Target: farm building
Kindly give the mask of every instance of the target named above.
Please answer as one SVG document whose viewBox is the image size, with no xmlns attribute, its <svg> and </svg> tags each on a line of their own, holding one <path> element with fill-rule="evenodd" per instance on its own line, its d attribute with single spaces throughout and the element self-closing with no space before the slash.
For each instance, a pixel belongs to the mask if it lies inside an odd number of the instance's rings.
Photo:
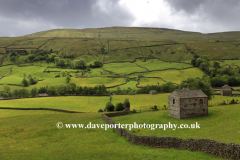
<svg viewBox="0 0 240 160">
<path fill-rule="evenodd" d="M 224 85 L 220 90 L 220 94 L 223 96 L 232 96 L 232 90 L 230 86 L 226 85 Z"/>
<path fill-rule="evenodd" d="M 144 76 L 140 74 L 139 73 L 138 78 L 143 78 Z"/>
<path fill-rule="evenodd" d="M 43 94 L 39 94 L 36 96 L 41 97 L 47 97 L 49 95 L 46 93 L 41 93 Z"/>
<path fill-rule="evenodd" d="M 169 115 L 169 116 L 181 119 L 184 118 L 194 117 L 208 115 L 208 96 L 201 90 L 183 90 L 179 91 L 175 91 L 171 93 L 168 97 Z"/>
<path fill-rule="evenodd" d="M 156 90 L 150 90 L 149 94 L 153 95 L 157 94 Z"/>
<path fill-rule="evenodd" d="M 134 63 L 134 60 L 130 60 L 130 63 Z"/>
</svg>

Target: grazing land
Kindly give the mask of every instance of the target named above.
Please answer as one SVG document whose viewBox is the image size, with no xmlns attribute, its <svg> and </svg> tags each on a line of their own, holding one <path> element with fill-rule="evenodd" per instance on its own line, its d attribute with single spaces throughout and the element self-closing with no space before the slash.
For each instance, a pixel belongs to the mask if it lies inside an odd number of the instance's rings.
<svg viewBox="0 0 240 160">
<path fill-rule="evenodd" d="M 108 28 L 84 29 L 57 29 L 40 32 L 18 37 L 0 37 L 0 94 L 2 95 L 25 89 L 34 95 L 29 98 L 25 98 L 6 100 L 0 100 L 0 107 L 29 108 L 48 108 L 82 112 L 87 113 L 76 113 L 72 114 L 46 110 L 20 110 L 0 109 L 0 156 L 9 159 L 80 159 L 133 159 L 220 159 L 213 156 L 199 152 L 194 152 L 172 149 L 154 148 L 143 146 L 135 146 L 120 136 L 112 129 L 107 130 L 101 129 L 56 129 L 56 122 L 62 122 L 66 124 L 81 123 L 86 125 L 90 122 L 97 124 L 106 124 L 101 117 L 101 113 L 97 113 L 99 109 L 104 109 L 111 97 L 85 93 L 80 96 L 71 92 L 72 86 L 95 89 L 95 86 L 104 85 L 109 93 L 113 93 L 111 101 L 115 106 L 126 99 L 130 100 L 131 110 L 135 109 L 139 113 L 117 117 L 113 117 L 114 121 L 125 124 L 137 123 L 160 124 L 168 123 L 177 124 L 190 124 L 198 122 L 202 129 L 151 130 L 147 129 L 133 129 L 129 132 L 139 135 L 172 137 L 201 139 L 202 138 L 212 139 L 227 143 L 233 142 L 239 144 L 239 118 L 240 104 L 223 105 L 223 101 L 228 103 L 233 99 L 240 101 L 240 96 L 225 96 L 215 95 L 213 99 L 208 102 L 210 115 L 179 120 L 168 116 L 168 92 L 155 95 L 145 94 L 136 94 L 139 89 L 152 85 L 161 86 L 172 84 L 177 87 L 185 80 L 192 78 L 203 78 L 218 82 L 217 87 L 228 84 L 239 90 L 238 82 L 240 73 L 240 32 L 229 32 L 205 34 L 160 28 L 114 27 Z M 63 96 L 35 97 L 34 88 L 44 90 L 40 93 L 45 93 L 44 87 L 59 89 L 59 85 L 70 87 L 68 96 Z M 33 83 L 24 86 L 23 79 L 33 80 Z M 155 105 L 161 110 L 155 111 L 150 110 Z M 116 95 L 124 92 L 121 90 L 130 91 L 123 95 Z M 233 94 L 239 94 L 239 91 L 233 91 Z M 220 90 L 213 93 L 219 94 Z"/>
</svg>

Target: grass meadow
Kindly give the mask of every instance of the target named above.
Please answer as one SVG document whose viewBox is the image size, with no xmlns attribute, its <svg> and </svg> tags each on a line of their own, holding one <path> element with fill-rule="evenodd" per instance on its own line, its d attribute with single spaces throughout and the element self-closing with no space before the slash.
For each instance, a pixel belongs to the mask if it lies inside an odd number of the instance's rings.
<svg viewBox="0 0 240 160">
<path fill-rule="evenodd" d="M 32 98 L 28 98 L 9 100 L 0 101 L 0 106 L 7 107 L 30 108 L 51 108 L 69 110 L 73 111 L 86 112 L 96 112 L 100 109 L 104 109 L 106 104 L 109 100 L 109 96 L 58 96 L 56 97 L 46 97 Z M 112 100 L 111 102 L 115 105 L 120 102 L 124 102 L 125 99 L 129 99 L 131 105 L 131 109 L 134 109 L 143 111 L 148 110 L 156 104 L 161 110 L 165 104 L 168 109 L 168 98 L 169 92 L 164 94 L 151 95 L 147 94 L 135 95 L 112 95 Z M 240 101 L 240 97 L 236 97 L 226 96 L 223 97 L 219 95 L 215 95 L 213 99 L 208 102 L 209 104 L 216 105 L 219 103 L 224 101 L 227 102 L 233 99 Z"/>
<path fill-rule="evenodd" d="M 73 114 L 61 113 L 43 114 L 41 113 L 32 115 L 32 113 L 28 113 L 28 115 L 22 115 L 21 111 L 17 111 L 19 115 L 16 114 L 0 118 L 0 149 L 1 147 L 0 154 L 3 159 L 110 159 L 147 159 L 180 159 L 221 159 L 214 156 L 199 152 L 194 152 L 182 150 L 158 148 L 154 148 L 143 146 L 139 146 L 133 145 L 125 139 L 121 137 L 112 129 L 105 130 L 103 129 L 70 129 L 64 128 L 60 129 L 56 128 L 56 123 L 61 122 L 65 124 L 83 124 L 86 126 L 90 122 L 93 124 L 105 124 L 101 117 L 101 114 L 95 113 Z M 5 111 L 4 114 L 8 114 L 12 111 Z"/>
<path fill-rule="evenodd" d="M 240 104 L 236 104 L 232 105 L 228 105 L 209 107 L 207 116 L 196 117 L 184 119 L 179 119 L 168 116 L 168 111 L 166 110 L 155 111 L 138 113 L 138 114 L 129 115 L 116 117 L 113 117 L 113 119 L 116 123 L 131 124 L 135 122 L 138 124 L 144 124 L 142 123 L 151 124 L 169 124 L 169 122 L 172 124 L 178 124 L 178 126 L 181 124 L 188 124 L 188 126 L 197 122 L 200 124 L 200 129 L 185 129 L 177 128 L 176 130 L 170 129 L 163 130 L 158 128 L 154 130 L 148 129 L 133 129 L 129 132 L 139 135 L 142 135 L 172 137 L 176 137 L 185 139 L 190 138 L 199 139 L 203 138 L 208 139 L 212 139 L 218 141 L 224 142 L 225 143 L 229 143 L 233 142 L 239 144 L 240 144 L 239 136 L 240 130 L 240 126 L 236 124 L 240 124 L 239 114 L 240 108 Z"/>
</svg>

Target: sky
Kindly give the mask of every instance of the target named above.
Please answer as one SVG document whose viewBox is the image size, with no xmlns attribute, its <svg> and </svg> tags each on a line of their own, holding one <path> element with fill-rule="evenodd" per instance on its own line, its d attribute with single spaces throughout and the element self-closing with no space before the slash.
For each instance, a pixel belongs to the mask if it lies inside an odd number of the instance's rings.
<svg viewBox="0 0 240 160">
<path fill-rule="evenodd" d="M 0 37 L 12 37 L 24 35 L 52 29 L 65 28 L 73 28 L 77 29 L 92 28 L 100 28 L 116 26 L 133 27 L 144 27 L 165 28 L 206 33 L 233 31 L 240 31 L 240 0 L 0 0 Z"/>
</svg>

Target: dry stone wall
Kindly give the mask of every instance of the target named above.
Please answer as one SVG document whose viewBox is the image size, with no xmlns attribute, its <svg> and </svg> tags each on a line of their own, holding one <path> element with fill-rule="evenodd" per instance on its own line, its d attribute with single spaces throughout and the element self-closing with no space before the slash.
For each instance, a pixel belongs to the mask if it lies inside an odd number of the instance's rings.
<svg viewBox="0 0 240 160">
<path fill-rule="evenodd" d="M 217 141 L 209 139 L 184 139 L 173 137 L 166 137 L 144 136 L 140 136 L 132 134 L 128 131 L 119 127 L 110 117 L 129 114 L 131 112 L 117 112 L 119 113 L 114 113 L 102 114 L 102 117 L 105 122 L 109 124 L 116 124 L 116 128 L 114 128 L 118 135 L 119 135 L 130 141 L 132 144 L 137 145 L 141 145 L 154 147 L 159 148 L 173 148 L 183 150 L 195 151 L 199 151 L 213 155 L 220 158 L 225 158 L 229 159 L 240 160 L 240 146 L 239 144 L 229 143 L 224 143 Z"/>
</svg>

